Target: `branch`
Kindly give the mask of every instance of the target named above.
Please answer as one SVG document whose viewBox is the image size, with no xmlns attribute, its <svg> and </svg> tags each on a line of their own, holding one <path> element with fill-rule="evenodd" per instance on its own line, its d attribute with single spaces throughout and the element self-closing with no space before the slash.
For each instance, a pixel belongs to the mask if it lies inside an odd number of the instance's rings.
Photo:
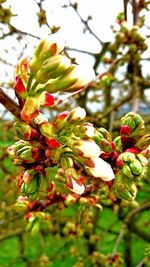
<svg viewBox="0 0 150 267">
<path fill-rule="evenodd" d="M 1 87 L 0 90 L 0 103 L 9 111 L 18 119 L 21 119 L 20 114 L 21 111 L 19 105 L 6 94 L 3 91 Z"/>
<path fill-rule="evenodd" d="M 120 232 L 117 238 L 112 254 L 113 257 L 116 253 L 119 245 L 126 232 L 127 228 L 128 229 L 134 232 L 134 228 L 130 227 L 132 222 L 130 221 L 133 220 L 136 215 L 141 212 L 150 208 L 150 201 L 149 201 L 145 203 L 133 210 L 129 212 L 126 216 L 124 220 L 124 222 L 120 230 Z M 140 236 L 140 237 L 145 238 L 145 234 L 143 237 L 143 232 L 139 234 L 139 231 L 138 233 L 137 229 L 135 233 Z"/>
<path fill-rule="evenodd" d="M 84 20 L 80 14 L 77 9 L 74 5 L 75 4 L 72 4 L 69 0 L 69 4 L 71 4 L 68 6 L 72 7 L 80 19 L 83 24 L 84 24 L 86 28 L 90 33 L 91 34 L 97 39 L 101 46 L 102 44 L 103 46 L 103 41 L 94 33 L 88 24 L 88 21 Z"/>
<path fill-rule="evenodd" d="M 128 213 L 126 217 L 124 222 L 126 223 L 124 224 L 128 224 L 126 225 L 130 224 L 131 219 L 133 219 L 136 215 L 142 211 L 147 210 L 150 208 L 150 201 L 149 201 L 145 203 L 135 209 Z"/>
</svg>

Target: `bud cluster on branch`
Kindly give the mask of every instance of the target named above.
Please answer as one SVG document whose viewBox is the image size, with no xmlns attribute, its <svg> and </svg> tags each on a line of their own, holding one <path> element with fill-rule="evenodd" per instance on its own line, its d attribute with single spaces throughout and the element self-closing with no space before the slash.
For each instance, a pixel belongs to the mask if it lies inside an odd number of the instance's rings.
<svg viewBox="0 0 150 267">
<path fill-rule="evenodd" d="M 63 53 L 63 47 L 56 42 L 53 36 L 48 40 L 42 40 L 35 50 L 33 57 L 30 62 L 27 58 L 21 60 L 16 69 L 16 81 L 14 88 L 21 110 L 21 120 L 18 120 L 13 124 L 19 140 L 7 150 L 13 160 L 14 164 L 22 166 L 22 170 L 17 177 L 18 184 L 21 196 L 20 201 L 28 202 L 29 210 L 42 210 L 50 204 L 62 202 L 64 206 L 73 205 L 77 200 L 82 204 L 88 203 L 99 207 L 104 200 L 116 201 L 118 199 L 123 199 L 130 201 L 135 199 L 137 191 L 137 184 L 146 174 L 148 162 L 150 155 L 150 135 L 145 133 L 145 129 L 144 122 L 141 116 L 131 111 L 121 119 L 120 135 L 114 139 L 106 129 L 102 128 L 98 129 L 86 121 L 86 113 L 84 109 L 80 107 L 76 107 L 71 112 L 65 111 L 60 113 L 54 121 L 48 121 L 40 111 L 40 106 L 53 106 L 55 102 L 54 93 L 61 91 L 64 92 L 72 92 L 80 90 L 95 77 L 93 69 L 90 70 L 74 64 Z M 45 204 L 39 200 L 46 200 Z"/>
</svg>

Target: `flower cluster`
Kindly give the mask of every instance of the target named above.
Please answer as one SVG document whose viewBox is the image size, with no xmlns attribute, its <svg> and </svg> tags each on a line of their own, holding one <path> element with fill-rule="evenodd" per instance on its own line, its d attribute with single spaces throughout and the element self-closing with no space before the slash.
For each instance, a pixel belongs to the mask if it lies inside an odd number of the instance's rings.
<svg viewBox="0 0 150 267">
<path fill-rule="evenodd" d="M 29 62 L 29 58 L 23 58 L 17 66 L 16 71 L 16 81 L 14 87 L 16 95 L 19 99 L 19 103 L 22 109 L 21 113 L 21 117 L 24 121 L 28 123 L 38 115 L 39 110 L 40 106 L 53 106 L 55 101 L 54 96 L 51 94 L 59 91 L 68 92 L 72 92 L 77 91 L 93 79 L 95 78 L 95 74 L 93 69 L 89 68 L 84 68 L 76 64 L 72 64 L 70 59 L 63 53 L 64 46 L 63 44 L 59 44 L 57 40 L 58 38 L 57 34 L 53 34 L 47 39 L 43 39 L 35 49 L 33 58 Z"/>
<path fill-rule="evenodd" d="M 122 118 L 122 123 L 120 131 L 120 135 L 113 140 L 107 130 L 103 128 L 97 129 L 90 123 L 84 121 L 86 114 L 83 108 L 78 107 L 69 112 L 63 112 L 59 114 L 55 121 L 51 122 L 44 118 L 41 112 L 34 120 L 39 129 L 35 130 L 29 125 L 25 126 L 25 122 L 16 122 L 14 125 L 19 138 L 23 138 L 7 149 L 15 164 L 22 165 L 23 169 L 17 178 L 21 194 L 33 200 L 45 196 L 49 198 L 56 197 L 55 192 L 66 193 L 64 200 L 67 205 L 75 202 L 82 196 L 86 195 L 88 186 L 96 183 L 96 189 L 92 190 L 98 190 L 105 181 L 107 187 L 110 187 L 109 192 L 106 187 L 107 197 L 114 200 L 118 198 L 124 199 L 129 201 L 134 200 L 137 192 L 136 183 L 142 179 L 146 173 L 148 161 L 150 154 L 150 146 L 148 145 L 150 138 L 149 134 L 145 134 L 144 123 L 140 115 L 130 112 Z M 49 172 L 54 172 L 52 179 L 49 179 Z M 98 198 L 94 204 L 100 200 Z"/>
<path fill-rule="evenodd" d="M 35 50 L 34 56 L 29 63 L 27 59 L 23 59 L 17 67 L 17 73 L 16 82 L 14 87 L 21 109 L 21 120 L 15 122 L 14 127 L 18 137 L 18 141 L 8 149 L 8 153 L 13 160 L 14 164 L 22 166 L 22 170 L 17 177 L 20 194 L 24 197 L 21 199 L 36 201 L 29 205 L 29 211 L 37 209 L 41 211 L 48 205 L 54 203 L 63 202 L 65 206 L 72 204 L 79 200 L 82 203 L 89 203 L 99 207 L 103 200 L 108 200 L 115 201 L 119 198 L 131 201 L 135 199 L 137 190 L 137 182 L 141 180 L 146 174 L 148 159 L 150 156 L 150 135 L 145 133 L 144 121 L 140 115 L 130 112 L 121 119 L 120 135 L 113 140 L 109 132 L 103 128 L 98 129 L 86 121 L 86 113 L 84 109 L 80 107 L 76 107 L 71 112 L 65 111 L 60 113 L 54 121 L 49 122 L 42 114 L 39 109 L 41 105 L 47 106 L 51 106 L 55 103 L 53 93 L 61 91 L 68 92 L 77 91 L 90 81 L 94 75 L 91 70 L 92 75 L 83 74 L 79 66 L 71 64 L 70 60 L 62 53 L 62 49 L 52 37 L 49 41 L 43 39 Z M 45 204 L 39 200 L 45 198 L 46 200 Z"/>
</svg>

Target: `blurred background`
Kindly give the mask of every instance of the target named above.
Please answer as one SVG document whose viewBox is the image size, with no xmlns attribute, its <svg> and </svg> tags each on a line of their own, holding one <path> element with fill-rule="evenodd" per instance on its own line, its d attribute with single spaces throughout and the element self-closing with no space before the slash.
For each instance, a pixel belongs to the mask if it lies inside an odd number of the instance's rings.
<svg viewBox="0 0 150 267">
<path fill-rule="evenodd" d="M 121 117 L 129 111 L 137 112 L 144 117 L 147 134 L 150 130 L 150 28 L 150 20 L 149 1 L 143 0 L 94 0 L 90 1 L 36 0 L 21 1 L 17 0 L 0 0 L 0 88 L 15 100 L 13 89 L 15 78 L 15 67 L 22 56 L 32 56 L 34 48 L 41 38 L 53 33 L 58 33 L 60 40 L 65 39 L 65 47 L 64 51 L 74 63 L 81 64 L 85 69 L 87 65 L 94 68 L 97 78 L 84 92 L 75 95 L 61 93 L 58 97 L 63 101 L 52 109 L 42 109 L 46 116 L 51 120 L 55 119 L 58 113 L 65 110 L 70 110 L 78 105 L 86 109 L 88 121 L 98 127 L 102 126 L 109 130 L 113 137 L 118 135 Z M 56 267 L 121 266 L 131 267 L 150 266 L 150 249 L 149 245 L 150 239 L 150 233 L 149 210 L 140 207 L 149 201 L 150 190 L 149 185 L 150 181 L 149 177 L 150 171 L 143 181 L 139 183 L 139 191 L 135 202 L 129 203 L 123 201 L 115 204 L 109 201 L 106 196 L 101 200 L 103 208 L 102 212 L 97 208 L 90 206 L 83 210 L 77 205 L 63 209 L 54 205 L 50 207 L 44 221 L 41 214 L 37 215 L 36 222 L 32 226 L 27 223 L 25 209 L 16 206 L 16 200 L 18 196 L 18 190 L 14 176 L 21 171 L 13 165 L 7 154 L 7 147 L 17 141 L 13 128 L 14 116 L 0 104 L 0 189 L 0 267 L 11 266 L 15 267 L 48 266 Z M 131 218 L 128 226 L 124 231 L 126 218 Z M 137 212 L 131 213 L 136 208 Z"/>
</svg>

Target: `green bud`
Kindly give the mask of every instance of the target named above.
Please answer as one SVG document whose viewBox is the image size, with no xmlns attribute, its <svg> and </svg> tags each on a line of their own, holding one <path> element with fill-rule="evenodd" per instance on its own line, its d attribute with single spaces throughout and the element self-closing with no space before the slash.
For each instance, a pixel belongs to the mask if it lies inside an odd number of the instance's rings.
<svg viewBox="0 0 150 267">
<path fill-rule="evenodd" d="M 39 178 L 38 183 L 41 191 L 46 192 L 47 192 L 47 190 L 49 183 L 48 185 L 48 180 L 46 176 L 45 176 L 40 173 L 39 174 Z"/>
<path fill-rule="evenodd" d="M 110 142 L 112 140 L 111 135 L 105 128 L 102 127 L 97 130 L 103 135 L 103 139 L 104 138 Z"/>
<path fill-rule="evenodd" d="M 134 179 L 134 177 L 133 173 L 132 173 L 130 168 L 129 165 L 125 164 L 122 168 L 121 170 L 124 175 L 130 179 Z"/>
<path fill-rule="evenodd" d="M 26 185 L 26 190 L 27 194 L 32 194 L 36 192 L 38 188 L 38 176 L 36 175 L 35 174 L 31 181 L 27 184 Z"/>
<path fill-rule="evenodd" d="M 43 135 L 49 138 L 56 138 L 57 134 L 56 136 L 56 130 L 53 124 L 48 122 L 46 122 L 42 123 L 39 127 L 40 131 L 42 134 Z"/>
<path fill-rule="evenodd" d="M 111 192 L 114 197 L 116 197 L 127 200 L 128 201 L 132 201 L 134 200 L 136 196 L 137 190 L 136 186 L 132 183 L 126 183 L 119 181 L 121 182 L 115 182 L 112 188 L 112 192 Z"/>
<path fill-rule="evenodd" d="M 63 156 L 61 158 L 61 165 L 64 170 L 68 168 L 72 168 L 73 166 L 73 159 L 71 157 Z"/>
<path fill-rule="evenodd" d="M 58 38 L 57 33 L 51 35 L 46 39 L 41 40 L 41 41 L 37 46 L 35 49 L 34 54 L 34 56 L 32 60 L 31 60 L 29 65 L 30 69 L 31 75 L 35 75 L 35 74 L 41 67 L 44 61 L 53 56 L 58 54 L 63 50 L 64 46 L 64 44 L 60 44 L 60 40 L 58 43 Z"/>
<path fill-rule="evenodd" d="M 133 163 L 132 161 L 129 165 L 131 170 L 134 175 L 140 175 L 142 173 L 142 169 L 143 169 L 141 164 L 139 160 L 137 159 L 135 159 Z"/>
<path fill-rule="evenodd" d="M 122 144 L 121 137 L 119 136 L 115 138 L 114 141 L 114 142 L 116 146 L 116 150 L 120 152 L 122 152 L 123 149 Z"/>
<path fill-rule="evenodd" d="M 30 143 L 28 141 L 20 140 L 14 144 L 14 150 L 15 152 L 22 148 L 22 147 L 30 145 Z"/>
<path fill-rule="evenodd" d="M 42 84 L 46 83 L 48 80 L 57 78 L 59 76 L 65 72 L 66 70 L 70 65 L 71 64 L 70 59 L 63 55 L 56 55 L 50 58 L 46 61 L 45 62 L 36 74 L 35 78 L 36 78 L 37 83 Z"/>
<path fill-rule="evenodd" d="M 125 152 L 120 155 L 122 155 L 122 159 L 126 162 L 134 162 L 135 158 L 135 155 L 133 153 L 129 152 Z"/>
<path fill-rule="evenodd" d="M 120 124 L 124 125 L 128 125 L 132 131 L 135 129 L 136 125 L 134 121 L 134 113 L 132 112 L 127 113 L 123 118 L 122 116 L 121 121 L 122 123 Z"/>
</svg>

